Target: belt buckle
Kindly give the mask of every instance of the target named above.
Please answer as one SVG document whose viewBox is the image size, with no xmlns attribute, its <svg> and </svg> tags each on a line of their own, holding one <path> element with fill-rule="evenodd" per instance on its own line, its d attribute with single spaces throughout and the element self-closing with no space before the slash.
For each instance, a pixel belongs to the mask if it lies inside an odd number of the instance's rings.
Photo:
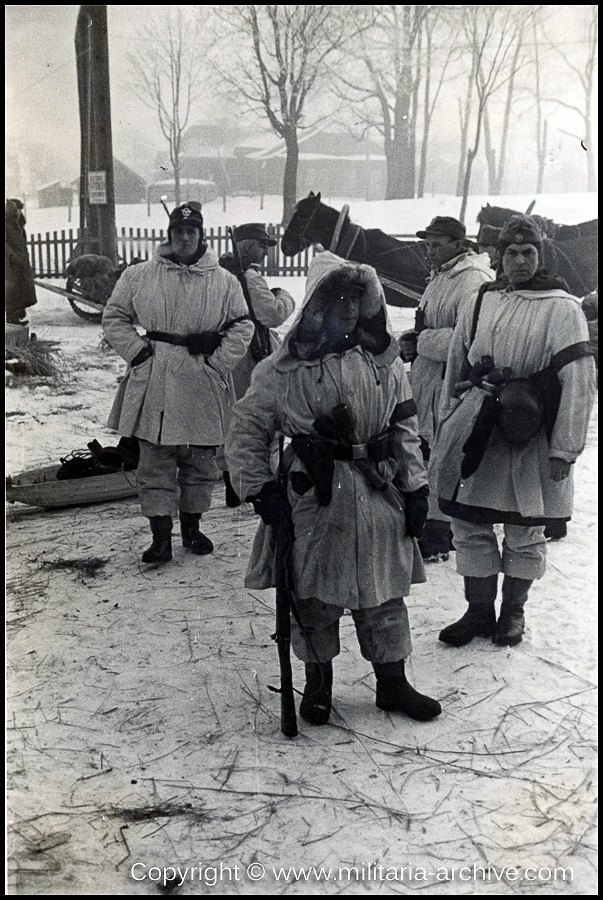
<svg viewBox="0 0 603 900">
<path fill-rule="evenodd" d="M 352 460 L 361 459 L 366 459 L 368 456 L 368 445 L 365 443 L 361 444 L 352 444 Z"/>
</svg>

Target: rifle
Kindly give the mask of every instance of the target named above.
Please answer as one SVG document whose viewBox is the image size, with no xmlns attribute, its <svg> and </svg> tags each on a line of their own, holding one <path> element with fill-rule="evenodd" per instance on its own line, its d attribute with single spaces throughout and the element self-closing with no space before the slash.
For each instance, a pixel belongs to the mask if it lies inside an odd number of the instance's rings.
<svg viewBox="0 0 603 900">
<path fill-rule="evenodd" d="M 289 563 L 293 541 L 293 532 L 291 524 L 288 528 L 275 529 L 276 616 L 276 631 L 273 637 L 277 644 L 281 681 L 280 693 L 281 697 L 281 730 L 284 735 L 291 738 L 298 734 L 293 688 L 292 672 L 290 655 L 291 635 L 290 615 L 293 601 L 289 584 Z M 285 497 L 287 476 L 283 464 L 283 452 L 284 440 L 282 435 L 279 440 L 279 459 L 278 482 L 279 487 Z"/>
<path fill-rule="evenodd" d="M 250 317 L 254 325 L 254 334 L 249 347 L 252 356 L 255 361 L 260 361 L 271 355 L 272 351 L 270 343 L 270 332 L 269 328 L 258 321 L 253 308 L 238 246 L 234 234 L 234 229 L 228 226 L 227 230 L 232 242 L 234 256 L 237 270 L 235 274 L 241 285 L 245 299 L 249 312 Z"/>
</svg>

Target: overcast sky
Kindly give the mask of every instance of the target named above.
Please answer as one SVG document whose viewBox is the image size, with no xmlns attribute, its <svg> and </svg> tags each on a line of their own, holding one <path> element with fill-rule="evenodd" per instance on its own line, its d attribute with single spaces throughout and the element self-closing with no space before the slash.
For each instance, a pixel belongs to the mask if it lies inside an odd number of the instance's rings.
<svg viewBox="0 0 603 900">
<path fill-rule="evenodd" d="M 6 100 L 7 132 L 9 140 L 48 141 L 79 166 L 79 117 L 77 96 L 74 39 L 79 6 L 14 6 L 6 6 Z M 145 109 L 126 87 L 129 80 L 126 54 L 133 47 L 133 27 L 145 17 L 157 13 L 157 6 L 108 6 L 112 117 L 115 156 L 134 156 L 133 149 L 139 147 L 143 165 L 147 157 L 154 158 L 156 150 L 162 141 L 158 125 L 151 111 Z"/>
</svg>

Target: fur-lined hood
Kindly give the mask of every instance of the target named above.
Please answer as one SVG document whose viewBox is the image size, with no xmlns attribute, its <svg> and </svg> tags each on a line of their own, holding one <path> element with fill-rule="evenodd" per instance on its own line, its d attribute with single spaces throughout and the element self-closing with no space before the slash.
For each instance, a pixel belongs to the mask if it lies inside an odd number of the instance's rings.
<svg viewBox="0 0 603 900">
<path fill-rule="evenodd" d="M 315 257 L 309 268 L 302 307 L 276 354 L 275 365 L 278 369 L 290 368 L 300 364 L 316 364 L 329 355 L 341 353 L 356 347 L 374 356 L 376 365 L 389 365 L 398 355 L 398 350 L 388 318 L 384 294 L 376 272 L 372 267 L 347 261 L 326 250 Z M 355 289 L 362 293 L 360 318 L 353 332 L 343 341 L 334 342 L 325 325 L 330 293 L 342 289 Z"/>
</svg>

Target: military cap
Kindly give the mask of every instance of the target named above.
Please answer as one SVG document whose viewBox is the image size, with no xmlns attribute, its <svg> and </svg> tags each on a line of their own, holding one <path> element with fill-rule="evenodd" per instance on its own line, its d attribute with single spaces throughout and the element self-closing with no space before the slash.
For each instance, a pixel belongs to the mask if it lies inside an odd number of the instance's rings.
<svg viewBox="0 0 603 900">
<path fill-rule="evenodd" d="M 499 238 L 499 244 L 503 244 L 506 246 L 512 244 L 542 244 L 543 239 L 542 234 L 537 224 L 533 218 L 527 215 L 514 215 L 502 227 Z"/>
<path fill-rule="evenodd" d="M 173 210 L 169 217 L 168 232 L 174 225 L 183 224 L 190 224 L 196 226 L 203 234 L 203 219 L 201 211 L 201 204 L 196 201 L 189 201 Z"/>
<path fill-rule="evenodd" d="M 234 229 L 234 237 L 237 242 L 245 240 L 255 240 L 267 246 L 276 246 L 278 242 L 267 230 L 264 224 L 258 223 L 250 223 L 239 226 Z"/>
<path fill-rule="evenodd" d="M 417 236 L 424 239 L 429 235 L 438 235 L 447 236 L 453 239 L 464 241 L 466 237 L 466 228 L 461 222 L 453 217 L 443 216 L 436 216 L 427 227 L 424 231 L 415 232 Z"/>
</svg>

